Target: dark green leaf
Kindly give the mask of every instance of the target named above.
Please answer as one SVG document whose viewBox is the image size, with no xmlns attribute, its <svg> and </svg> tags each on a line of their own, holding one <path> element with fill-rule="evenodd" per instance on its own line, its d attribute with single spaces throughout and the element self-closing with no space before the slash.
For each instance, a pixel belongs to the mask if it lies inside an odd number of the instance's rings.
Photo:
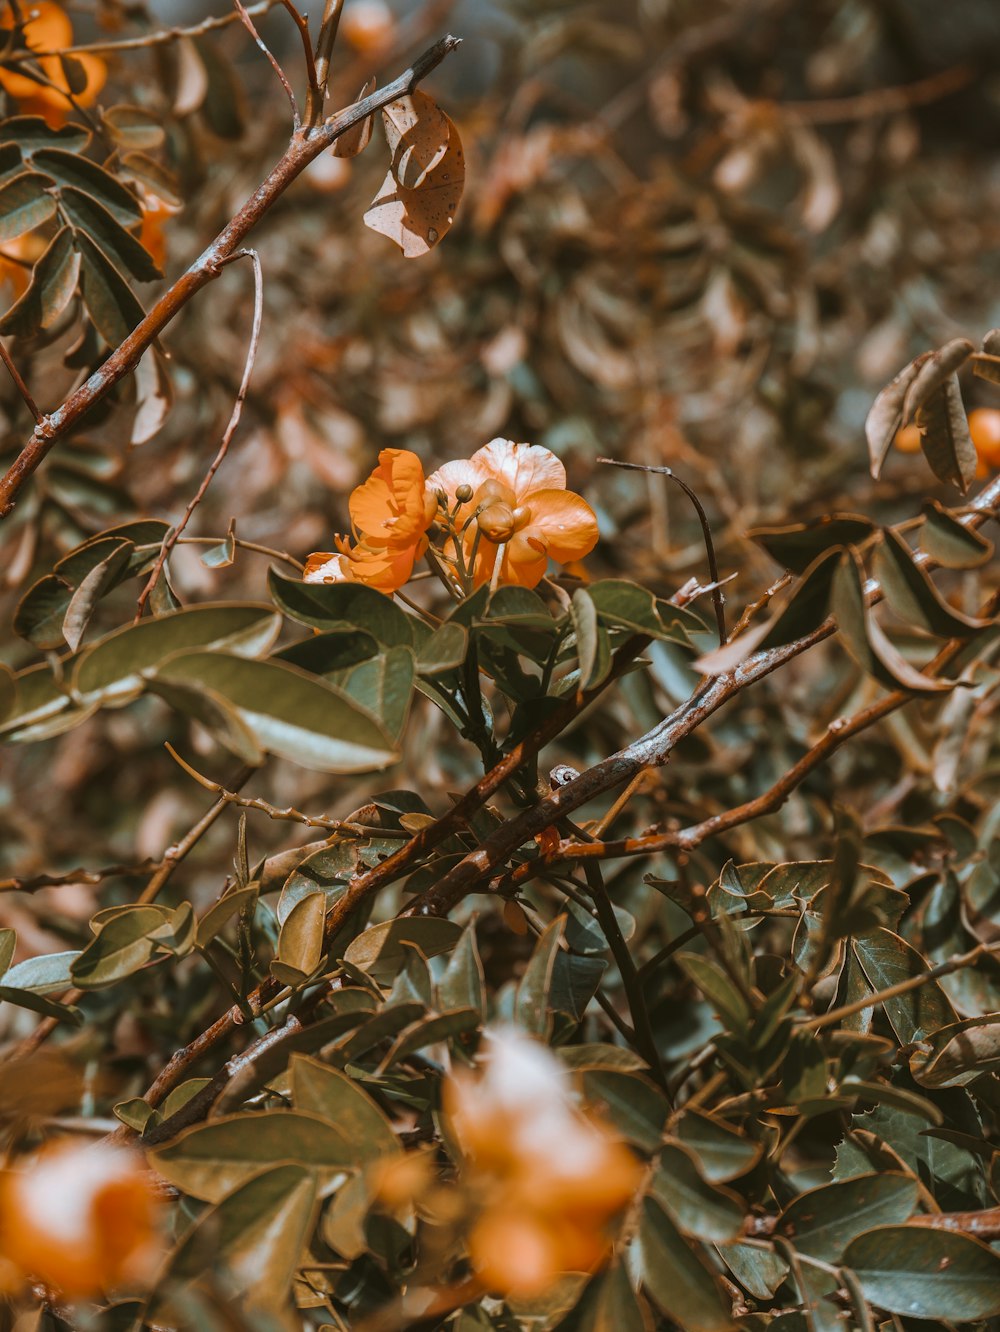
<svg viewBox="0 0 1000 1332">
<path fill-rule="evenodd" d="M 947 568 L 965 569 L 979 567 L 988 561 L 993 553 L 993 543 L 975 529 L 963 523 L 935 499 L 925 504 L 923 510 L 925 521 L 921 530 L 920 543 L 925 552 L 937 563 Z"/>
<path fill-rule="evenodd" d="M 462 927 L 451 920 L 428 917 L 409 917 L 389 921 L 370 927 L 351 942 L 344 954 L 346 960 L 361 968 L 376 981 L 391 980 L 405 963 L 404 943 L 416 945 L 426 959 L 449 951 L 455 946 L 462 933 Z"/>
<path fill-rule="evenodd" d="M 417 673 L 422 676 L 434 676 L 458 667 L 464 662 L 468 647 L 468 634 L 466 628 L 454 622 L 446 622 L 437 628 L 420 647 L 417 654 L 416 665 Z"/>
<path fill-rule="evenodd" d="M 892 1172 L 860 1175 L 844 1181 L 821 1186 L 801 1194 L 782 1212 L 777 1224 L 778 1233 L 786 1236 L 798 1252 L 832 1263 L 839 1261 L 847 1245 L 858 1235 L 877 1226 L 904 1222 L 914 1213 L 918 1202 L 918 1182 L 913 1176 Z"/>
<path fill-rule="evenodd" d="M 165 131 L 161 123 L 145 109 L 137 106 L 121 104 L 112 107 L 103 113 L 102 117 L 104 124 L 120 147 L 124 150 L 144 150 L 159 147 L 164 141 Z"/>
<path fill-rule="evenodd" d="M 275 959 L 271 962 L 271 972 L 283 985 L 298 986 L 305 982 L 318 968 L 323 956 L 326 897 L 322 892 L 314 892 L 300 899 L 290 910 L 281 927 Z"/>
<path fill-rule="evenodd" d="M 922 1086 L 933 1088 L 966 1085 L 985 1073 L 1000 1071 L 1000 1014 L 989 1014 L 945 1026 L 934 1032 L 931 1038 L 931 1052 L 926 1058 L 915 1056 L 911 1061 L 911 1071 Z"/>
<path fill-rule="evenodd" d="M 833 547 L 860 544 L 876 529 L 871 519 L 855 514 L 835 513 L 808 523 L 799 523 L 781 527 L 750 529 L 746 535 L 763 548 L 778 564 L 796 574 L 802 574 L 819 555 Z"/>
<path fill-rule="evenodd" d="M 953 689 L 954 681 L 927 676 L 908 663 L 892 644 L 872 616 L 865 602 L 864 590 L 864 572 L 859 556 L 852 550 L 843 553 L 833 580 L 831 606 L 844 645 L 859 667 L 871 675 L 884 687 L 890 689 L 905 689 L 919 693 L 935 693 Z"/>
<path fill-rule="evenodd" d="M 315 584 L 287 578 L 271 568 L 268 577 L 269 591 L 275 603 L 284 614 L 300 622 L 322 630 L 360 630 L 372 636 L 385 647 L 412 646 L 413 638 L 409 617 L 387 596 L 362 584 Z"/>
<path fill-rule="evenodd" d="M 208 1202 L 216 1202 L 265 1168 L 285 1161 L 313 1168 L 325 1193 L 356 1163 L 356 1147 L 332 1124 L 320 1116 L 303 1111 L 282 1109 L 222 1116 L 181 1132 L 174 1140 L 150 1153 L 153 1169 L 188 1195 Z"/>
<path fill-rule="evenodd" d="M 722 1120 L 696 1110 L 684 1110 L 674 1130 L 681 1143 L 695 1153 L 701 1172 L 712 1183 L 726 1182 L 747 1173 L 760 1160 L 763 1150 L 762 1145 Z"/>
<path fill-rule="evenodd" d="M 75 294 L 81 266 L 80 256 L 73 243 L 73 234 L 67 226 L 58 232 L 35 265 L 28 288 L 0 320 L 0 335 L 32 337 L 42 329 L 50 327 L 60 316 Z"/>
<path fill-rule="evenodd" d="M 88 236 L 99 250 L 122 272 L 128 272 L 137 280 L 147 282 L 161 277 L 162 273 L 149 253 L 139 241 L 93 196 L 66 185 L 60 192 L 62 206 L 74 226 Z"/>
<path fill-rule="evenodd" d="M 966 1235 L 919 1226 L 889 1226 L 874 1229 L 852 1241 L 844 1255 L 845 1264 L 855 1272 L 866 1298 L 875 1306 L 896 1314 L 925 1319 L 942 1319 L 951 1324 L 967 1324 L 1000 1315 L 1000 1257 L 985 1244 Z"/>
<path fill-rule="evenodd" d="M 929 352 L 918 357 L 897 374 L 894 378 L 877 396 L 866 418 L 865 431 L 869 448 L 871 476 L 878 479 L 885 459 L 899 430 L 906 422 L 904 405 L 907 394 L 923 366 L 933 354 Z"/>
<path fill-rule="evenodd" d="M 729 1332 L 733 1325 L 727 1302 L 723 1300 L 717 1279 L 699 1248 L 684 1239 L 659 1205 L 652 1198 L 645 1198 L 638 1242 L 638 1260 L 643 1286 L 664 1314 L 687 1332 Z"/>
<path fill-rule="evenodd" d="M 118 221 L 126 226 L 132 226 L 142 221 L 142 211 L 138 199 L 109 172 L 93 161 L 61 147 L 57 148 L 42 147 L 33 150 L 32 159 L 35 166 L 55 178 L 60 185 L 67 185 L 94 196 L 107 208 Z"/>
<path fill-rule="evenodd" d="M 221 1267 L 251 1307 L 265 1307 L 279 1317 L 287 1302 L 288 1291 L 314 1228 L 317 1206 L 316 1174 L 305 1164 L 280 1164 L 243 1181 L 220 1205 L 202 1214 L 181 1240 L 168 1261 L 159 1289 L 147 1313 L 157 1320 L 170 1316 L 168 1300 L 178 1284 L 190 1282 Z"/>
<path fill-rule="evenodd" d="M 238 710 L 223 696 L 199 683 L 191 683 L 155 677 L 144 682 L 145 691 L 158 697 L 177 712 L 199 723 L 224 748 L 250 766 L 258 768 L 265 760 L 265 750 Z"/>
<path fill-rule="evenodd" d="M 69 601 L 62 625 L 62 635 L 72 651 L 77 651 L 91 617 L 100 599 L 110 590 L 118 585 L 128 566 L 135 549 L 129 542 L 122 541 L 115 544 L 113 549 L 85 575 Z"/>
<path fill-rule="evenodd" d="M 735 1240 L 742 1234 L 746 1206 L 737 1194 L 729 1190 L 713 1186 L 700 1173 L 693 1154 L 678 1143 L 668 1141 L 661 1146 L 659 1163 L 649 1186 L 650 1191 L 681 1231 L 695 1238 L 723 1243 Z"/>
<path fill-rule="evenodd" d="M 467 926 L 452 953 L 445 971 L 437 985 L 439 1008 L 444 1009 L 473 1008 L 485 1021 L 486 1013 L 486 989 L 483 965 L 479 955 L 474 922 Z"/>
<path fill-rule="evenodd" d="M 97 330 L 111 349 L 117 347 L 144 318 L 145 312 L 122 275 L 111 260 L 86 233 L 77 231 L 74 236 L 81 260 L 81 285 L 84 302 Z"/>
<path fill-rule="evenodd" d="M 82 152 L 90 143 L 92 135 L 86 127 L 78 123 L 54 127 L 49 125 L 45 119 L 39 116 L 16 116 L 0 121 L 0 142 L 16 144 L 23 153 L 29 156 L 39 148 L 57 147 L 70 152 Z"/>
<path fill-rule="evenodd" d="M 731 1031 L 738 1033 L 746 1031 L 750 1017 L 750 1009 L 746 999 L 723 969 L 714 961 L 696 954 L 685 952 L 677 955 L 677 963 L 706 998 L 710 1006 Z"/>
<path fill-rule="evenodd" d="M 571 612 L 575 632 L 580 674 L 580 688 L 586 690 L 596 687 L 607 677 L 611 663 L 611 652 L 607 633 L 598 622 L 597 609 L 593 600 L 585 589 L 579 588 L 572 593 Z"/>
<path fill-rule="evenodd" d="M 320 1116 L 330 1122 L 351 1145 L 360 1164 L 380 1156 L 390 1155 L 400 1150 L 400 1144 L 387 1117 L 365 1091 L 342 1071 L 302 1054 L 293 1054 L 290 1064 L 292 1098 L 295 1108 Z"/>
<path fill-rule="evenodd" d="M 619 627 L 655 638 L 690 646 L 689 633 L 702 631 L 704 626 L 699 618 L 691 612 L 659 602 L 647 589 L 626 580 L 610 579 L 591 584 L 587 591 L 597 610 L 600 621 L 606 625 Z"/>
<path fill-rule="evenodd" d="M 45 191 L 54 183 L 50 178 L 35 172 L 23 172 L 0 186 L 0 243 L 8 242 L 40 226 L 56 213 L 56 201 L 52 194 Z"/>
<path fill-rule="evenodd" d="M 537 941 L 532 955 L 517 988 L 514 1006 L 514 1012 L 517 1023 L 526 1030 L 543 1037 L 547 1035 L 551 1018 L 549 998 L 556 955 L 561 946 L 566 922 L 565 916 L 559 916 L 548 925 Z"/>
<path fill-rule="evenodd" d="M 473 1009 L 461 1009 L 417 1019 L 411 1026 L 402 1030 L 380 1064 L 380 1070 L 387 1070 L 394 1064 L 427 1047 L 475 1031 L 480 1025 L 480 1015 Z"/>
<path fill-rule="evenodd" d="M 903 981 L 926 973 L 928 968 L 921 954 L 899 936 L 883 927 L 863 937 L 852 940 L 851 945 L 873 991 L 879 992 Z M 956 1019 L 953 1010 L 938 982 L 932 980 L 909 991 L 883 1000 L 883 1008 L 900 1044 L 909 1044 L 951 1024 Z"/>
<path fill-rule="evenodd" d="M 653 1082 L 639 1073 L 610 1068 L 584 1068 L 582 1078 L 584 1091 L 587 1102 L 605 1115 L 624 1138 L 644 1151 L 653 1152 L 659 1147 L 669 1107 L 665 1096 Z"/>
<path fill-rule="evenodd" d="M 54 574 L 47 574 L 37 581 L 22 597 L 15 610 L 12 625 L 15 632 L 40 649 L 55 649 L 63 646 L 63 622 L 73 595 L 73 589 Z"/>
<path fill-rule="evenodd" d="M 253 906 L 257 899 L 258 889 L 257 884 L 250 884 L 243 888 L 237 888 L 227 893 L 211 906 L 199 920 L 197 931 L 197 947 L 206 947 L 211 941 L 227 924 L 238 913 Z"/>
<path fill-rule="evenodd" d="M 78 658 L 73 680 L 73 692 L 83 700 L 121 698 L 136 694 L 142 689 L 144 676 L 152 672 L 172 654 L 198 648 L 210 648 L 255 654 L 266 650 L 280 630 L 280 619 L 268 606 L 251 603 L 218 603 L 178 611 L 117 630 L 90 646 Z"/>
<path fill-rule="evenodd" d="M 881 582 L 891 606 L 901 617 L 941 637 L 969 637 L 988 622 L 965 615 L 949 606 L 940 595 L 926 571 L 916 563 L 908 544 L 892 529 L 886 529 L 876 551 L 875 573 Z"/>
<path fill-rule="evenodd" d="M 14 712 L 17 706 L 18 693 L 16 677 L 9 667 L 0 662 L 0 725 L 6 720 L 8 716 Z"/>
</svg>

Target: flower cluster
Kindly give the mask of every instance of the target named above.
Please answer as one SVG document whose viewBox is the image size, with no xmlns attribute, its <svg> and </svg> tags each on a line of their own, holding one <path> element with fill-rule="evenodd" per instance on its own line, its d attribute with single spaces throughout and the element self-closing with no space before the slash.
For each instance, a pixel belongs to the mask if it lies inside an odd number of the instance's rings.
<svg viewBox="0 0 1000 1332">
<path fill-rule="evenodd" d="M 486 1064 L 478 1075 L 456 1073 L 444 1084 L 444 1111 L 466 1161 L 463 1179 L 479 1204 L 468 1238 L 471 1263 L 484 1287 L 498 1294 L 527 1297 L 541 1293 L 566 1272 L 590 1272 L 607 1257 L 610 1247 L 609 1225 L 625 1208 L 639 1187 L 641 1170 L 637 1159 L 606 1127 L 583 1116 L 574 1103 L 569 1072 L 546 1047 L 514 1029 L 498 1028 L 489 1033 Z"/>
<path fill-rule="evenodd" d="M 101 1145 L 80 1145 L 68 1139 L 50 1143 L 39 1154 L 0 1174 L 0 1284 L 10 1288 L 29 1280 L 40 1282 L 67 1299 L 91 1297 L 123 1285 L 143 1284 L 150 1278 L 162 1252 L 157 1230 L 158 1206 L 154 1189 L 139 1157 L 132 1151 Z"/>
<path fill-rule="evenodd" d="M 416 560 L 426 552 L 459 596 L 484 584 L 535 587 L 545 574 L 550 559 L 563 565 L 585 557 L 597 544 L 597 516 L 583 498 L 567 490 L 566 468 L 550 450 L 534 445 L 496 438 L 467 460 L 450 461 L 425 479 L 419 458 L 408 450 L 384 449 L 370 478 L 352 493 L 350 504 L 353 538 L 337 537 L 335 552 L 315 552 L 306 563 L 306 582 L 360 582 L 392 595 L 411 578 Z"/>
<path fill-rule="evenodd" d="M 63 5 L 53 0 L 27 0 L 22 4 L 24 44 L 29 50 L 50 53 L 40 55 L 35 63 L 41 79 L 19 72 L 17 68 L 0 69 L 0 86 L 17 102 L 20 113 L 41 115 L 53 129 L 62 125 L 73 102 L 82 107 L 92 105 L 105 82 L 107 71 L 105 62 L 97 56 L 84 52 L 71 57 L 86 82 L 78 91 L 73 91 L 60 53 L 73 46 L 73 31 L 70 19 Z M 6 3 L 0 15 L 0 29 L 12 30 L 16 22 L 11 4 Z"/>
</svg>

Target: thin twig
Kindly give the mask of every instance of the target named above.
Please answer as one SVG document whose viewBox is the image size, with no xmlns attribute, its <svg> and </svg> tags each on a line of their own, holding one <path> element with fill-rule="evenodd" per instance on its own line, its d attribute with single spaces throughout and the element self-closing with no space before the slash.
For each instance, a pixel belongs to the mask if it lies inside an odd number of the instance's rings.
<svg viewBox="0 0 1000 1332">
<path fill-rule="evenodd" d="M 0 879 L 0 893 L 14 892 L 31 893 L 47 888 L 71 885 L 97 885 L 110 878 L 132 876 L 148 873 L 158 867 L 160 863 L 151 857 L 137 864 L 118 864 L 90 870 L 81 867 L 57 874 L 41 874 L 25 878 L 15 877 Z"/>
<path fill-rule="evenodd" d="M 250 34 L 256 44 L 271 65 L 282 85 L 291 106 L 294 129 L 298 130 L 302 122 L 294 92 L 290 83 L 282 67 L 259 34 L 242 0 L 232 0 L 244 26 Z"/>
<path fill-rule="evenodd" d="M 860 94 L 840 98 L 778 103 L 776 109 L 782 117 L 800 124 L 835 124 L 893 114 L 942 99 L 966 87 L 976 76 L 976 69 L 968 65 L 958 65 L 905 85 L 874 89 Z"/>
<path fill-rule="evenodd" d="M 696 492 L 668 466 L 644 464 L 617 460 L 606 457 L 598 457 L 597 462 L 623 468 L 661 475 L 675 482 L 690 499 L 696 511 L 702 530 L 712 586 L 712 595 L 721 647 L 727 640 L 724 606 L 725 600 L 720 583 L 720 575 L 708 516 Z"/>
<path fill-rule="evenodd" d="M 307 83 L 306 125 L 313 126 L 322 114 L 323 100 L 323 93 L 317 82 L 315 60 L 310 37 L 308 19 L 302 14 L 291 0 L 280 0 L 284 7 L 291 17 L 299 33 L 304 52 Z"/>
<path fill-rule="evenodd" d="M 18 370 L 2 340 L 0 340 L 0 356 L 10 375 L 17 389 L 37 424 L 42 421 L 42 414 L 34 400 L 26 383 Z"/>
<path fill-rule="evenodd" d="M 349 130 L 402 95 L 410 92 L 460 44 L 460 39 L 447 35 L 425 51 L 397 78 L 316 127 L 294 134 L 282 158 L 203 253 L 152 306 L 147 315 L 91 376 L 55 411 L 42 417 L 29 440 L 0 481 L 0 520 L 11 511 L 22 489 L 60 438 L 132 371 L 144 353 L 189 301 L 221 272 L 225 261 L 239 248 L 246 236 L 307 166 Z"/>
<path fill-rule="evenodd" d="M 208 18 L 192 26 L 163 28 L 142 36 L 78 44 L 56 50 L 35 50 L 4 54 L 4 65 L 25 63 L 30 60 L 56 56 L 75 56 L 83 54 L 113 54 L 124 51 L 145 49 L 158 45 L 168 44 L 183 38 L 195 38 L 224 27 L 239 19 L 239 15 L 235 12 Z M 262 17 L 278 4 L 281 0 L 261 0 L 260 3 L 247 7 L 247 12 L 252 18 Z"/>
<path fill-rule="evenodd" d="M 323 96 L 325 97 L 329 80 L 330 62 L 338 31 L 344 0 L 325 0 L 324 10 L 316 47 L 315 62 L 315 70 L 317 82 Z"/>
<path fill-rule="evenodd" d="M 165 537 L 155 564 L 137 602 L 136 621 L 141 617 L 148 599 L 157 584 L 169 556 L 207 490 L 228 452 L 231 441 L 241 418 L 258 347 L 263 313 L 263 292 L 260 260 L 256 249 L 239 250 L 222 262 L 226 264 L 245 257 L 252 261 L 254 277 L 254 306 L 251 330 L 242 378 L 228 423 L 222 437 L 216 456 L 205 475 L 196 493 L 190 501 L 178 525 Z"/>
</svg>

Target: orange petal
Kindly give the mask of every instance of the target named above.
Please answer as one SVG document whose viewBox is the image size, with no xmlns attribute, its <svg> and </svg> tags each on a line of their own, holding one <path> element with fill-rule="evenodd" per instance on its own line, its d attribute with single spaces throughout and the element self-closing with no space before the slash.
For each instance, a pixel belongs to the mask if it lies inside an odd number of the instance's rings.
<svg viewBox="0 0 1000 1332">
<path fill-rule="evenodd" d="M 332 583 L 354 581 L 350 572 L 351 562 L 345 554 L 330 552 L 315 552 L 308 557 L 303 574 L 303 581 L 310 583 Z"/>
<path fill-rule="evenodd" d="M 564 490 L 545 490 L 533 494 L 530 498 L 531 519 L 524 530 L 524 534 L 539 539 L 547 549 L 550 558 L 561 564 L 584 557 L 595 547 L 599 536 L 597 518 L 589 504 L 578 495 Z"/>
<path fill-rule="evenodd" d="M 554 453 L 544 447 L 497 438 L 476 452 L 469 462 L 479 470 L 509 486 L 514 492 L 517 505 L 523 504 L 534 491 L 566 489 L 566 472 L 564 466 Z"/>
</svg>

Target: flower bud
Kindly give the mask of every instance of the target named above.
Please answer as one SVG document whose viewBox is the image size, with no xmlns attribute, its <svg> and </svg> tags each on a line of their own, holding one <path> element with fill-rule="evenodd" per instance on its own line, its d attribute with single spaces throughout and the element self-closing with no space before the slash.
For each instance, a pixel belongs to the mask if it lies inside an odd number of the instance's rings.
<svg viewBox="0 0 1000 1332">
<path fill-rule="evenodd" d="M 514 513 L 510 506 L 502 502 L 491 504 L 480 513 L 478 519 L 479 528 L 487 539 L 497 544 L 505 543 L 513 536 L 515 529 L 515 522 Z"/>
<path fill-rule="evenodd" d="M 455 495 L 457 501 L 463 504 L 467 503 L 473 498 L 473 489 L 469 484 L 463 483 L 456 488 Z"/>
</svg>

